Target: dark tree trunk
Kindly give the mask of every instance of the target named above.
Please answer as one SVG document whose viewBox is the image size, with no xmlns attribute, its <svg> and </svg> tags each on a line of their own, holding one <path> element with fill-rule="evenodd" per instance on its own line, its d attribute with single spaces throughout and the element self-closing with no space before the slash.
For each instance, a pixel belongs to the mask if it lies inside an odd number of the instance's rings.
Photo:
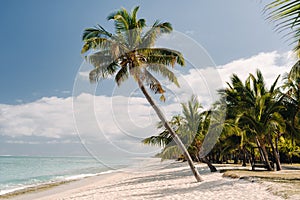
<svg viewBox="0 0 300 200">
<path fill-rule="evenodd" d="M 265 161 L 266 165 L 268 171 L 273 171 L 273 169 L 270 163 L 270 161 L 268 157 L 268 153 L 266 149 L 265 144 L 262 144 L 261 147 Z"/>
<path fill-rule="evenodd" d="M 258 147 L 261 149 L 260 153 L 261 153 L 265 163 L 268 171 L 273 171 L 273 169 L 271 165 L 270 164 L 269 158 L 268 157 L 268 153 L 265 146 L 264 142 L 259 140 L 260 139 L 256 138 L 257 140 Z"/>
<path fill-rule="evenodd" d="M 274 146 L 272 139 L 270 134 L 268 134 L 269 140 L 269 142 L 271 146 L 273 154 L 273 156 L 275 160 L 276 166 L 276 170 L 278 171 L 282 170 L 281 164 L 280 161 L 279 154 Z"/>
<path fill-rule="evenodd" d="M 245 147 L 243 147 L 242 150 L 243 157 L 243 161 L 242 166 L 245 167 L 246 167 L 247 159 L 247 153 Z"/>
<path fill-rule="evenodd" d="M 237 153 L 236 151 L 234 154 L 234 164 L 238 164 L 239 160 L 239 152 Z"/>
<path fill-rule="evenodd" d="M 217 171 L 216 167 L 212 165 L 213 164 L 209 161 L 210 160 L 205 157 L 199 159 L 202 161 L 202 162 L 207 164 L 210 169 L 211 172 L 217 172 Z"/>
<path fill-rule="evenodd" d="M 186 160 L 187 160 L 193 174 L 198 182 L 202 181 L 202 179 L 199 174 L 199 173 L 194 164 L 187 150 L 182 142 L 178 136 L 171 127 L 167 120 L 162 112 L 156 104 L 152 98 L 149 94 L 141 81 L 142 80 L 138 80 L 138 84 L 141 90 L 148 101 L 155 111 L 161 121 L 163 122 L 164 126 L 169 132 L 172 136 L 173 139 L 178 146 L 181 150 Z"/>
</svg>

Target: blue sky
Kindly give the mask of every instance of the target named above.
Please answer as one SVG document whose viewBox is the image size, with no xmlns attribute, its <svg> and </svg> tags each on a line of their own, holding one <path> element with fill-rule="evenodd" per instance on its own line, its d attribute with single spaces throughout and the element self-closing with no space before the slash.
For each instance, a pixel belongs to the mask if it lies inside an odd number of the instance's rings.
<svg viewBox="0 0 300 200">
<path fill-rule="evenodd" d="M 82 45 L 81 36 L 84 29 L 99 24 L 112 31 L 113 23 L 106 20 L 106 16 L 115 10 L 124 7 L 130 10 L 136 5 L 140 5 L 138 17 L 146 19 L 149 26 L 157 19 L 171 22 L 175 30 L 185 34 L 204 47 L 224 75 L 224 81 L 234 72 L 246 76 L 250 71 L 263 66 L 268 80 L 272 80 L 285 69 L 283 65 L 290 62 L 287 52 L 292 48 L 283 40 L 279 34 L 274 33 L 272 24 L 265 21 L 265 17 L 262 12 L 263 7 L 268 1 L 251 0 L 211 1 L 204 1 L 192 0 L 187 2 L 170 0 L 137 1 L 139 0 L 123 1 L 77 0 L 25 0 L 2 0 L 0 8 L 0 25 L 1 63 L 0 92 L 0 154 L 50 154 L 58 154 L 57 149 L 66 149 L 74 154 L 82 152 L 81 143 L 74 134 L 75 130 L 72 117 L 72 92 L 75 79 L 83 60 L 80 54 Z M 138 104 L 142 106 L 145 102 L 141 99 L 132 99 Z M 90 97 L 82 95 L 79 99 L 86 102 Z M 105 101 L 104 95 L 98 99 Z M 97 108 L 99 112 L 103 108 Z M 118 130 L 112 130 L 113 134 Z M 41 145 L 45 148 L 41 151 Z M 152 116 L 151 111 L 147 111 Z"/>
<path fill-rule="evenodd" d="M 0 17 L 1 68 L 0 89 L 1 93 L 0 103 L 15 104 L 21 101 L 28 102 L 38 99 L 44 96 L 67 96 L 72 89 L 74 79 L 77 71 L 82 61 L 80 50 L 82 45 L 81 35 L 84 28 L 93 26 L 98 23 L 111 30 L 113 24 L 105 19 L 107 15 L 116 9 L 123 7 L 130 9 L 135 5 L 141 5 L 139 16 L 147 19 L 148 24 L 153 23 L 155 19 L 171 22 L 175 30 L 188 34 L 199 43 L 204 46 L 217 64 L 224 64 L 235 59 L 254 55 L 260 52 L 279 51 L 290 49 L 277 34 L 272 31 L 272 25 L 266 22 L 262 13 L 263 2 L 253 0 L 211 1 L 202 2 L 195 0 L 188 3 L 169 1 L 116 1 L 106 2 L 98 0 L 55 0 L 51 1 L 41 0 L 28 0 L 24 1 L 14 0 L 1 0 Z"/>
</svg>

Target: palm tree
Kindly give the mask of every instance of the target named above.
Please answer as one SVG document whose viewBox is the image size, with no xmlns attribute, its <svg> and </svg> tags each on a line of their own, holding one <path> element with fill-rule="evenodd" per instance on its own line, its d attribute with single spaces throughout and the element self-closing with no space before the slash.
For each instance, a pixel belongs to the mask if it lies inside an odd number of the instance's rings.
<svg viewBox="0 0 300 200">
<path fill-rule="evenodd" d="M 288 154 L 286 150 L 290 149 L 292 150 L 297 149 L 297 142 L 299 145 L 300 137 L 300 99 L 300 78 L 296 78 L 295 80 L 288 76 L 285 76 L 285 81 L 282 87 L 283 91 L 281 94 L 282 94 L 283 98 L 283 105 L 287 108 L 281 112 L 282 116 L 285 118 L 286 126 L 286 132 L 285 137 L 284 139 L 280 139 L 280 138 L 282 134 L 278 134 L 277 144 L 278 146 L 278 142 L 283 141 L 284 144 L 279 144 L 279 148 Z M 288 146 L 285 144 L 292 144 L 295 146 L 292 148 L 285 148 Z M 284 148 L 280 148 L 283 147 L 284 145 Z"/>
<path fill-rule="evenodd" d="M 224 127 L 220 138 L 218 143 L 215 148 L 218 149 L 218 161 L 223 160 L 223 157 L 227 157 L 228 155 L 231 157 L 235 154 L 240 154 L 241 151 L 243 155 L 243 166 L 246 166 L 246 162 L 247 156 L 249 159 L 249 147 L 253 147 L 253 143 L 251 142 L 254 138 L 250 131 L 247 131 L 247 127 L 243 127 L 238 123 L 237 118 L 245 109 L 254 106 L 252 93 L 249 80 L 248 78 L 244 84 L 241 80 L 237 75 L 233 74 L 231 78 L 231 83 L 227 82 L 228 87 L 225 89 L 217 90 L 221 96 L 220 100 L 215 105 L 226 105 L 227 108 L 226 119 L 224 123 Z M 220 108 L 223 109 L 224 106 Z"/>
<path fill-rule="evenodd" d="M 145 144 L 155 146 L 163 147 L 163 148 L 160 154 L 159 152 L 159 157 L 163 160 L 168 159 L 172 159 L 179 158 L 181 155 L 181 151 L 173 140 L 172 136 L 169 132 L 164 126 L 162 122 L 157 123 L 157 128 L 160 129 L 164 128 L 161 133 L 157 135 L 148 137 L 141 141 Z M 176 134 L 180 134 L 179 132 L 179 128 L 183 125 L 184 121 L 184 120 L 181 115 L 174 115 L 169 123 Z"/>
<path fill-rule="evenodd" d="M 197 100 L 196 96 L 192 96 L 190 100 L 186 103 L 181 103 L 182 109 L 182 115 L 177 115 L 173 116 L 172 120 L 169 122 L 184 144 L 188 147 L 188 151 L 194 161 L 201 161 L 207 164 L 211 171 L 212 172 L 218 171 L 217 170 L 206 157 L 200 157 L 199 153 L 202 146 L 202 143 L 207 132 L 209 124 L 209 116 L 210 116 L 208 111 L 200 112 L 200 110 L 202 107 L 198 100 Z M 163 147 L 162 152 L 158 155 L 163 159 L 169 159 L 176 158 L 180 159 L 181 154 L 176 145 L 172 140 L 171 136 L 168 131 L 165 129 L 156 136 L 152 136 L 147 138 L 142 141 L 145 144 Z M 162 128 L 162 124 L 161 122 L 158 124 L 158 128 Z"/>
<path fill-rule="evenodd" d="M 140 89 L 166 128 L 167 129 L 187 160 L 194 175 L 197 181 L 202 180 L 192 161 L 191 157 L 180 139 L 170 125 L 162 112 L 148 92 L 145 85 L 149 86 L 150 90 L 161 95 L 160 100 L 165 101 L 164 90 L 160 82 L 154 76 L 151 72 L 162 75 L 179 87 L 176 76 L 168 67 L 174 67 L 175 64 L 184 65 L 184 59 L 181 53 L 172 49 L 162 48 L 155 48 L 154 45 L 157 38 L 164 33 L 169 33 L 173 30 L 171 24 L 167 22 L 161 23 L 157 21 L 146 31 L 146 19 L 137 19 L 137 13 L 140 7 L 135 7 L 130 14 L 125 8 L 123 8 L 109 15 L 106 19 L 114 21 L 115 33 L 110 33 L 98 24 L 97 27 L 85 29 L 83 36 L 84 45 L 81 52 L 85 53 L 90 50 L 94 50 L 91 55 L 87 56 L 87 60 L 96 68 L 90 72 L 89 77 L 92 83 L 115 75 L 117 85 L 121 84 L 131 76 L 137 83 Z"/>
<path fill-rule="evenodd" d="M 217 170 L 211 163 L 206 156 L 200 156 L 200 153 L 204 139 L 208 131 L 211 120 L 211 112 L 207 111 L 199 112 L 202 107 L 196 96 L 192 95 L 190 100 L 186 103 L 182 103 L 182 110 L 183 117 L 186 123 L 184 123 L 179 132 L 181 136 L 185 142 L 188 146 L 188 150 L 190 153 L 192 158 L 197 161 L 201 161 L 207 164 L 211 172 L 216 172 Z"/>
<path fill-rule="evenodd" d="M 281 170 L 279 156 L 274 145 L 273 139 L 277 132 L 282 132 L 285 127 L 285 124 L 283 119 L 279 112 L 284 108 L 281 103 L 283 98 L 282 97 L 278 99 L 278 91 L 276 87 L 279 75 L 268 91 L 261 73 L 258 69 L 256 76 L 250 74 L 245 83 L 245 85 L 235 74 L 232 78 L 232 84 L 228 84 L 229 88 L 220 91 L 223 95 L 227 95 L 227 100 L 231 116 L 229 117 L 234 117 L 236 122 L 241 130 L 252 133 L 258 146 L 261 150 L 262 157 L 266 163 L 268 170 L 272 170 L 269 159 L 268 153 L 265 147 L 269 144 L 271 146 L 278 170 Z"/>
<path fill-rule="evenodd" d="M 194 160 L 199 161 L 198 150 L 199 143 L 201 135 L 198 133 L 199 129 L 200 123 L 203 118 L 203 113 L 199 112 L 202 107 L 196 96 L 192 95 L 190 99 L 187 103 L 181 103 L 183 118 L 185 122 L 182 125 L 179 129 L 180 136 L 187 147 L 188 145 L 188 151 L 190 152 L 191 156 Z"/>
<path fill-rule="evenodd" d="M 287 110 L 284 114 L 290 124 L 288 125 L 292 130 L 292 132 L 295 132 L 300 131 L 300 118 L 299 120 L 300 114 L 300 77 L 295 80 L 289 77 L 289 76 L 285 76 L 285 81 L 282 87 L 283 90 L 282 95 L 284 98 L 284 104 L 287 109 Z"/>
<path fill-rule="evenodd" d="M 295 79 L 300 77 L 300 21 L 300 1 L 298 0 L 276 0 L 271 3 L 267 5 L 266 5 L 265 9 L 264 9 L 268 16 L 268 19 L 275 22 L 275 31 L 280 32 L 286 32 L 285 37 L 286 37 L 293 42 L 290 43 L 295 45 L 294 50 L 297 54 L 298 60 L 294 65 L 291 70 L 289 74 L 289 78 Z"/>
<path fill-rule="evenodd" d="M 291 69 L 286 78 L 286 81 L 283 88 L 288 90 L 283 94 L 285 97 L 284 102 L 283 102 L 287 110 L 282 113 L 286 119 L 286 127 L 287 131 L 291 137 L 292 142 L 295 146 L 294 140 L 296 135 L 299 135 L 299 98 L 300 68 L 300 0 L 276 0 L 266 6 L 265 9 L 268 15 L 268 19 L 275 22 L 275 30 L 279 32 L 286 32 L 285 37 L 289 40 L 291 40 L 291 44 L 295 45 L 294 50 L 298 59 Z"/>
<path fill-rule="evenodd" d="M 203 153 L 205 148 L 203 144 L 204 144 L 205 138 L 208 139 L 206 138 L 212 137 L 209 139 L 217 139 L 214 137 L 208 136 L 209 131 L 211 126 L 214 126 L 212 118 L 212 112 L 211 110 L 207 110 L 200 113 L 199 112 L 200 117 L 199 126 L 193 141 L 191 145 L 190 146 L 191 149 L 194 149 L 194 155 L 202 162 L 207 164 L 210 169 L 211 172 L 215 172 L 217 171 L 216 167 L 212 164 L 210 159 L 209 159 L 205 153 Z M 215 130 L 214 130 L 212 131 L 219 132 Z M 223 122 L 222 125 L 223 127 Z M 208 141 L 207 139 L 206 142 Z"/>
</svg>

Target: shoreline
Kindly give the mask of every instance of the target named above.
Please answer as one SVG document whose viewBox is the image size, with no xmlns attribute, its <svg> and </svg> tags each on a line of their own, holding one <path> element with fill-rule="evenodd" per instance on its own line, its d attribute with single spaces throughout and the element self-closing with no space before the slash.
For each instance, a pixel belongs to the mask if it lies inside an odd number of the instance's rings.
<svg viewBox="0 0 300 200">
<path fill-rule="evenodd" d="M 96 183 L 104 182 L 112 178 L 116 178 L 122 174 L 121 172 L 114 172 L 112 173 L 102 174 L 94 176 L 88 177 L 82 179 L 63 182 L 61 182 L 57 184 L 49 184 L 44 187 L 37 187 L 30 190 L 26 190 L 23 192 L 14 192 L 2 197 L 0 195 L 0 199 L 19 200 L 20 200 L 46 199 L 45 200 L 54 195 L 58 195 L 63 194 L 63 196 L 67 195 L 71 195 L 73 191 L 81 190 L 92 185 L 93 186 L 93 182 L 98 182 Z M 58 199 L 58 196 L 57 198 L 54 199 Z"/>
<path fill-rule="evenodd" d="M 25 187 L 21 189 L 15 188 L 17 189 L 11 189 L 11 192 L 8 192 L 0 195 L 0 199 L 8 199 L 17 196 L 34 192 L 39 192 L 45 190 L 52 189 L 50 188 L 56 187 L 61 185 L 70 183 L 76 181 L 81 181 L 79 180 L 71 180 L 69 181 L 64 181 L 49 183 L 43 183 L 39 185 L 33 186 L 23 186 Z"/>
<path fill-rule="evenodd" d="M 46 182 L 36 183 L 38 184 L 26 185 L 22 186 L 22 187 L 5 190 L 3 190 L 7 192 L 0 194 L 0 199 L 5 199 L 24 194 L 28 193 L 37 192 L 50 189 L 58 186 L 70 183 L 79 181 L 92 177 L 99 176 L 112 173 L 116 173 L 119 171 L 117 170 L 109 170 L 94 174 L 85 174 L 73 175 L 69 177 L 65 177 L 64 179 L 58 180 L 53 180 Z"/>
<path fill-rule="evenodd" d="M 131 165 L 118 169 L 111 169 L 95 174 L 84 174 L 85 176 L 81 176 L 82 174 L 74 176 L 79 178 L 66 177 L 66 179 L 49 181 L 50 182 L 42 182 L 38 184 L 34 185 L 29 185 L 18 188 L 8 189 L 8 193 L 0 194 L 0 199 L 12 199 L 16 198 L 18 200 L 20 196 L 24 196 L 31 195 L 35 193 L 45 193 L 47 194 L 49 190 L 55 190 L 66 185 L 70 185 L 68 189 L 73 187 L 73 186 L 77 187 L 77 185 L 81 186 L 85 183 L 93 179 L 100 179 L 109 177 L 119 173 L 127 173 L 125 172 L 135 173 L 141 170 L 138 168 L 143 168 L 143 170 L 151 170 L 151 165 L 153 165 L 153 159 L 156 163 L 154 165 L 157 169 L 161 164 L 164 165 L 169 162 L 174 162 L 172 161 L 166 161 L 160 164 L 160 158 L 136 158 L 133 160 L 138 160 L 141 162 L 135 162 Z M 149 162 L 150 159 L 152 162 Z"/>
<path fill-rule="evenodd" d="M 219 170 L 230 170 L 229 172 L 235 172 L 246 168 L 229 165 L 217 165 L 218 172 L 211 174 L 206 164 L 197 164 L 200 174 L 204 180 L 203 182 L 196 182 L 191 172 L 187 163 L 172 161 L 160 162 L 159 159 L 146 159 L 135 166 L 111 173 L 98 175 L 64 183 L 41 189 L 25 192 L 21 194 L 16 194 L 6 198 L 0 199 L 25 200 L 32 200 L 36 199 L 45 200 L 70 199 L 74 200 L 95 199 L 154 199 L 225 199 L 243 199 L 252 200 L 267 199 L 278 200 L 292 198 L 300 198 L 300 182 L 293 187 L 299 186 L 299 191 L 295 192 L 290 195 L 282 190 L 285 186 L 290 193 L 290 182 L 284 184 L 268 181 L 250 179 L 238 177 L 234 179 L 226 177 Z M 229 169 L 239 169 L 234 171 Z"/>
</svg>

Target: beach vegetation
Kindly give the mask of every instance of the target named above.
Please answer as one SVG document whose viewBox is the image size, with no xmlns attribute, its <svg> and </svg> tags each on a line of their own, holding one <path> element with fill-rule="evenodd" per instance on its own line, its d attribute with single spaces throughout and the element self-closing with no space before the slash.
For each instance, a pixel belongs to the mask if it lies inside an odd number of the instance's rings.
<svg viewBox="0 0 300 200">
<path fill-rule="evenodd" d="M 278 86 L 279 76 L 274 80 L 272 85 L 268 88 L 261 71 L 257 69 L 256 74 L 250 74 L 244 82 L 235 74 L 232 75 L 231 81 L 227 83 L 227 88 L 217 90 L 221 98 L 211 106 L 212 108 L 204 111 L 194 95 L 187 103 L 182 103 L 182 115 L 177 115 L 173 117 L 172 124 L 176 125 L 176 132 L 182 140 L 188 146 L 188 150 L 194 161 L 201 161 L 205 163 L 228 163 L 232 162 L 236 164 L 241 163 L 244 167 L 248 163 L 252 165 L 253 169 L 258 166 L 263 167 L 270 171 L 273 170 L 282 170 L 281 162 L 290 162 L 299 161 L 300 152 L 299 115 L 299 92 L 296 82 L 291 82 L 288 77 L 282 86 Z M 201 157 L 201 150 L 203 142 L 206 136 L 209 137 L 208 132 L 208 127 L 215 126 L 211 120 L 211 116 L 212 110 L 219 110 L 226 109 L 226 115 L 224 123 L 221 124 L 222 130 L 221 134 L 217 139 L 217 143 L 209 154 L 205 157 Z M 157 136 L 152 136 L 143 140 L 143 144 L 158 145 L 163 147 L 162 152 L 157 155 L 164 159 L 176 158 L 178 159 L 182 158 L 181 154 L 173 148 L 172 138 L 168 137 L 167 131 L 165 130 Z M 260 164 L 255 160 L 259 160 Z"/>
<path fill-rule="evenodd" d="M 257 158 L 264 163 L 263 166 L 270 170 L 274 170 L 274 162 L 276 165 L 276 169 L 281 171 L 281 162 L 299 162 L 300 150 L 300 64 L 300 0 L 275 0 L 265 6 L 264 12 L 267 16 L 267 20 L 275 23 L 275 32 L 284 33 L 284 37 L 294 45 L 294 51 L 297 56 L 297 61 L 292 67 L 289 73 L 284 75 L 284 84 L 278 87 L 279 75 L 268 90 L 261 71 L 257 70 L 256 75 L 250 74 L 246 81 L 242 82 L 238 76 L 233 74 L 227 88 L 218 90 L 221 97 L 218 101 L 214 103 L 211 110 L 206 111 L 208 113 L 213 110 L 226 109 L 226 119 L 222 126 L 222 134 L 218 137 L 218 141 L 207 157 L 211 162 L 218 163 L 233 161 L 237 164 L 241 158 L 244 167 L 247 162 L 254 164 Z M 201 144 L 202 138 L 195 137 L 194 144 Z M 189 148 L 191 155 L 194 155 L 194 148 Z M 200 128 L 203 122 L 198 123 Z M 207 118 L 208 120 L 210 115 L 208 114 Z"/>
</svg>

